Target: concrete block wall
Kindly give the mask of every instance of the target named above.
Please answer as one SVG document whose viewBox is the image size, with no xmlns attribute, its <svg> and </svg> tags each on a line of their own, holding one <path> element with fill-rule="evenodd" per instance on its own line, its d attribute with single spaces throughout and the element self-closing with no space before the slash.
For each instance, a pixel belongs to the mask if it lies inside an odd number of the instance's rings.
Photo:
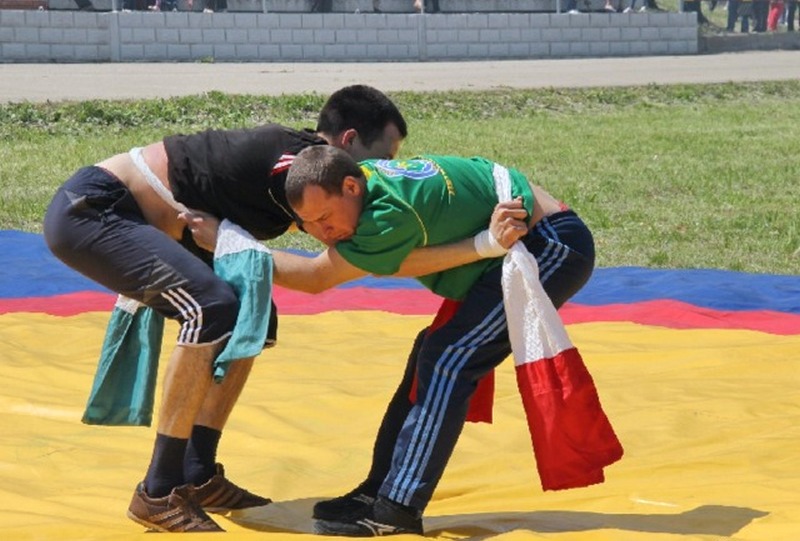
<svg viewBox="0 0 800 541">
<path fill-rule="evenodd" d="M 110 60 L 112 39 L 110 29 L 113 18 L 105 14 L 99 14 L 79 12 L 30 11 L 0 10 L 0 62 L 101 62 Z"/>
<path fill-rule="evenodd" d="M 353 13 L 216 13 L 212 15 L 187 12 L 157 13 L 153 12 L 101 13 L 66 11 L 26 11 L 0 10 L 0 62 L 169 62 L 196 61 L 241 62 L 408 61 L 476 60 L 698 54 L 698 30 L 695 13 L 670 13 L 616 14 L 466 13 L 441 15 Z"/>
<path fill-rule="evenodd" d="M 554 12 L 565 11 L 566 0 L 445 0 L 440 3 L 441 13 L 475 13 L 498 12 L 508 13 L 531 12 Z M 311 13 L 315 0 L 227 0 L 227 12 L 301 13 Z M 414 0 L 331 0 L 331 13 L 369 13 L 378 11 L 382 13 L 414 13 Z M 123 0 L 91 0 L 94 9 L 98 11 L 121 10 Z M 585 12 L 602 11 L 605 4 L 604 0 L 577 0 L 578 9 Z M 47 3 L 49 10 L 75 10 L 77 6 L 75 0 L 40 0 Z M 204 0 L 194 0 L 190 8 L 189 0 L 178 0 L 178 11 L 201 11 L 205 5 Z M 624 4 L 628 0 L 621 0 Z"/>
</svg>

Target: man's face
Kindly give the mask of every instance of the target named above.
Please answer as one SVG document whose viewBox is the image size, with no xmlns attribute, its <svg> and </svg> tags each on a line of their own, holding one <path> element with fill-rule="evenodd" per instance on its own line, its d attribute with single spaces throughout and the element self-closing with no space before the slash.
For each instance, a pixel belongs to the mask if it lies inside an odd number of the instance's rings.
<svg viewBox="0 0 800 541">
<path fill-rule="evenodd" d="M 402 141 L 402 137 L 399 130 L 396 125 L 390 123 L 385 128 L 381 137 L 377 138 L 370 146 L 365 146 L 360 136 L 356 133 L 343 148 L 346 151 L 357 161 L 361 161 L 367 159 L 393 159 L 397 155 Z"/>
<path fill-rule="evenodd" d="M 334 246 L 337 242 L 351 238 L 355 232 L 362 207 L 362 199 L 363 191 L 360 183 L 352 177 L 346 177 L 343 186 L 342 195 L 327 194 L 320 186 L 305 186 L 302 204 L 294 209 L 297 215 L 302 221 L 302 227 L 307 233 L 328 246 Z"/>
</svg>

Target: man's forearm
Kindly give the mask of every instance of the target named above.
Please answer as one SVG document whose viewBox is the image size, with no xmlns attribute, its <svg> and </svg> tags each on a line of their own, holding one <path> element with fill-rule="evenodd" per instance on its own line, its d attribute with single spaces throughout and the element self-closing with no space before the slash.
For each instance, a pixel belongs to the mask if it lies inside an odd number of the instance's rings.
<svg viewBox="0 0 800 541">
<path fill-rule="evenodd" d="M 455 267 L 475 262 L 481 258 L 475 249 L 473 237 L 455 243 L 414 249 L 404 260 L 395 276 L 412 277 L 425 275 L 446 270 Z"/>
<path fill-rule="evenodd" d="M 286 288 L 313 294 L 322 292 L 344 282 L 364 276 L 365 272 L 350 265 L 334 250 L 330 248 L 312 258 L 278 250 L 272 250 L 274 264 L 273 275 L 273 280 L 276 285 Z"/>
<path fill-rule="evenodd" d="M 324 283 L 324 279 L 318 271 L 315 262 L 316 257 L 308 257 L 277 250 L 272 250 L 274 264 L 273 277 L 274 283 L 279 286 L 308 293 L 318 293 L 327 289 Z"/>
<path fill-rule="evenodd" d="M 528 226 L 525 220 L 528 213 L 522 206 L 522 202 L 519 198 L 509 202 L 499 203 L 495 208 L 490 221 L 489 228 L 474 237 L 470 237 L 454 243 L 415 249 L 406 257 L 395 276 L 422 276 L 475 262 L 486 257 L 502 257 L 511 245 L 528 232 Z"/>
</svg>

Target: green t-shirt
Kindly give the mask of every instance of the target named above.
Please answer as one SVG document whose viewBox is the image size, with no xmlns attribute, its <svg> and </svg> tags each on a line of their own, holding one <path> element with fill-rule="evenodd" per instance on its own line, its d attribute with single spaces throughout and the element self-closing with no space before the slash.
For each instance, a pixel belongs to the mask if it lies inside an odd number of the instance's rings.
<svg viewBox="0 0 800 541">
<path fill-rule="evenodd" d="M 388 275 L 396 273 L 402 262 L 414 248 L 450 243 L 470 237 L 487 227 L 498 199 L 493 178 L 493 162 L 485 159 L 437 156 L 423 156 L 407 160 L 369 160 L 360 163 L 367 180 L 367 191 L 362 212 L 354 236 L 337 244 L 336 249 L 352 265 L 376 275 Z M 462 299 L 480 275 L 501 262 L 499 258 L 480 260 L 471 264 L 417 278 L 423 285 L 438 295 L 457 300 Z M 525 208 L 531 213 L 534 195 L 527 180 L 519 171 L 509 169 L 512 186 L 512 197 L 522 196 Z"/>
</svg>

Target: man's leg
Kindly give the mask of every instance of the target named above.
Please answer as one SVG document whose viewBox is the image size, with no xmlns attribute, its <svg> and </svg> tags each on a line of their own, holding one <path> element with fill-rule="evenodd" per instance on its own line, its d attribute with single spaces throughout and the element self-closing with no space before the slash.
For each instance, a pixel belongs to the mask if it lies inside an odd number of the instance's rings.
<svg viewBox="0 0 800 541">
<path fill-rule="evenodd" d="M 379 491 L 379 495 L 419 513 L 424 511 L 442 475 L 465 423 L 469 402 L 480 379 L 506 358 L 510 353 L 500 282 L 500 269 L 495 269 L 476 284 L 453 317 L 446 323 L 425 337 L 417 359 L 417 399 L 396 438 L 391 468 Z"/>
<path fill-rule="evenodd" d="M 455 313 L 447 322 L 425 335 L 417 356 L 417 398 L 396 438 L 390 470 L 383 482 L 374 503 L 357 514 L 332 520 L 317 520 L 315 531 L 321 534 L 367 536 L 422 532 L 421 515 L 442 475 L 465 422 L 469 401 L 481 378 L 510 354 L 500 281 L 501 271 L 499 267 L 481 278 Z"/>
<path fill-rule="evenodd" d="M 418 357 L 418 401 L 409 414 L 397 438 L 391 471 L 378 492 L 380 496 L 420 512 L 425 509 L 439 481 L 463 427 L 469 402 L 478 381 L 511 353 L 508 337 L 501 284 L 501 269 L 497 268 L 483 276 L 473 287 L 454 317 L 443 326 L 426 336 Z M 564 211 L 544 218 L 522 240 L 528 250 L 536 257 L 539 268 L 539 278 L 555 307 L 560 307 L 588 281 L 594 265 L 594 246 L 591 232 L 574 212 Z"/>
<path fill-rule="evenodd" d="M 729 33 L 734 31 L 736 21 L 738 17 L 739 0 L 729 0 L 727 6 L 727 24 L 726 29 Z"/>
<path fill-rule="evenodd" d="M 413 383 L 416 376 L 417 359 L 424 337 L 427 332 L 427 327 L 418 334 L 412 347 L 402 379 L 387 407 L 374 443 L 371 468 L 365 480 L 353 490 L 341 497 L 319 502 L 313 507 L 313 519 L 335 520 L 362 511 L 364 507 L 372 504 L 384 479 L 390 470 L 393 450 L 396 439 L 413 405 L 410 396 Z"/>
<path fill-rule="evenodd" d="M 254 361 L 252 357 L 232 363 L 223 381 L 210 387 L 195 419 L 183 461 L 183 470 L 185 481 L 195 487 L 193 493 L 198 504 L 204 509 L 211 512 L 224 512 L 267 505 L 272 501 L 252 493 L 234 484 L 227 479 L 222 465 L 216 462 L 217 448 L 223 430 L 247 380 Z"/>
<path fill-rule="evenodd" d="M 145 479 L 146 492 L 149 496 L 157 498 L 168 495 L 175 487 L 185 484 L 183 469 L 184 456 L 193 425 L 213 381 L 211 365 L 220 347 L 213 345 L 194 347 L 178 345 L 173 351 L 166 369 L 163 385 L 163 391 L 153 455 Z"/>
<path fill-rule="evenodd" d="M 523 240 L 530 252 L 536 257 L 543 287 L 556 308 L 559 308 L 585 285 L 593 271 L 595 256 L 592 233 L 573 211 L 565 211 L 543 218 Z M 418 335 L 408 359 L 404 375 L 386 411 L 375 441 L 371 468 L 366 480 L 349 493 L 341 497 L 320 502 L 314 508 L 314 519 L 335 520 L 361 511 L 373 501 L 383 480 L 389 471 L 394 447 L 403 424 L 413 405 L 408 397 L 416 373 L 417 359 L 427 328 Z"/>
<path fill-rule="evenodd" d="M 253 357 L 246 359 L 242 359 L 232 363 L 224 379 L 221 383 L 211 385 L 200 408 L 194 421 L 194 425 L 184 467 L 184 472 L 187 482 L 196 485 L 203 484 L 216 474 L 216 449 L 219 438 L 213 434 L 221 434 L 249 376 L 254 361 Z"/>
<path fill-rule="evenodd" d="M 543 218 L 523 240 L 529 251 L 536 257 L 541 281 L 548 296 L 556 308 L 560 308 L 586 284 L 593 270 L 595 257 L 593 239 L 590 231 L 578 216 L 572 211 L 565 211 Z M 403 422 L 412 405 L 408 398 L 411 383 L 416 373 L 416 361 L 426 331 L 417 336 L 401 385 L 391 402 L 378 435 L 373 454 L 373 463 L 368 480 L 370 488 L 388 472 L 392 453 L 386 447 L 393 446 Z"/>
<path fill-rule="evenodd" d="M 539 269 L 539 279 L 546 293 L 555 307 L 559 309 L 587 283 L 594 269 L 595 257 L 595 249 L 592 233 L 581 219 L 575 212 L 568 210 L 545 217 L 537 223 L 529 234 L 525 236 L 522 240 L 529 252 L 535 256 Z"/>
<path fill-rule="evenodd" d="M 168 363 L 164 380 L 161 407 L 152 457 L 145 479 L 136 489 L 128 509 L 128 517 L 152 530 L 170 532 L 219 532 L 223 531 L 199 506 L 183 478 L 183 459 L 194 420 L 212 381 L 211 365 L 218 350 L 218 346 L 191 347 L 178 345 L 174 350 Z"/>
</svg>

